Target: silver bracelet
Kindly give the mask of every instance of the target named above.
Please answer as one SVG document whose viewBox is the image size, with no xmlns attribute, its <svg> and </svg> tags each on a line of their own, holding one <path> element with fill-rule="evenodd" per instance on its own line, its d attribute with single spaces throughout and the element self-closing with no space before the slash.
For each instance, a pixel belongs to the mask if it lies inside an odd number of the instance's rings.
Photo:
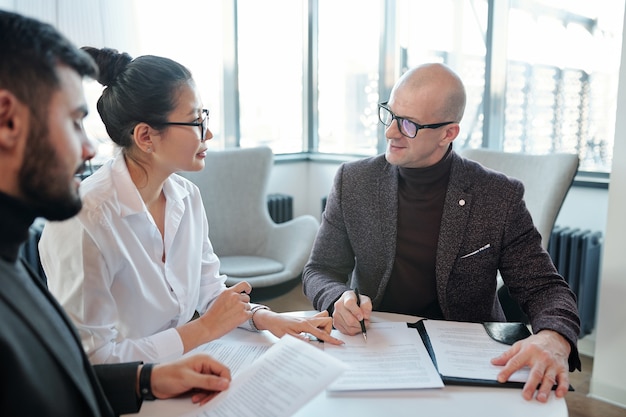
<svg viewBox="0 0 626 417">
<path fill-rule="evenodd" d="M 256 312 L 261 309 L 270 310 L 269 307 L 262 305 L 256 305 L 251 308 L 251 315 L 248 321 L 250 328 L 255 331 L 261 331 L 256 326 L 253 319 Z"/>
</svg>

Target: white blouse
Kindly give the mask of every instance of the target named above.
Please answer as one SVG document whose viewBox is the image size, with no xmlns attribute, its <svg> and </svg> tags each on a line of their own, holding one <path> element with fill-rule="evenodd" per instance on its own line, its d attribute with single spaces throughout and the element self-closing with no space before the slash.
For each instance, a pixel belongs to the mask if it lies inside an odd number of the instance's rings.
<svg viewBox="0 0 626 417">
<path fill-rule="evenodd" d="M 140 360 L 152 362 L 167 361 L 183 355 L 183 343 L 175 328 L 189 321 L 196 310 L 202 315 L 210 304 L 225 288 L 225 276 L 219 274 L 219 261 L 208 238 L 208 223 L 198 188 L 188 180 L 175 174 L 166 179 L 163 189 L 166 199 L 165 227 L 163 239 L 130 176 L 124 158 L 120 155 L 103 166 L 81 184 L 80 191 L 83 201 L 83 208 L 77 217 L 61 222 L 49 222 L 44 228 L 39 247 L 42 264 L 48 280 L 49 288 L 63 306 L 78 328 L 83 345 L 93 363 L 111 363 Z"/>
</svg>

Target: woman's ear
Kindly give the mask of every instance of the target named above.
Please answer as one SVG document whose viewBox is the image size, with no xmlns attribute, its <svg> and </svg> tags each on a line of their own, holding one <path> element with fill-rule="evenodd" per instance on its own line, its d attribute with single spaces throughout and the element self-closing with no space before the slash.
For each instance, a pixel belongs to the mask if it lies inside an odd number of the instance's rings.
<svg viewBox="0 0 626 417">
<path fill-rule="evenodd" d="M 137 147 L 143 152 L 150 153 L 154 150 L 154 146 L 152 138 L 153 132 L 154 134 L 154 129 L 147 124 L 142 122 L 135 126 L 133 133 L 133 139 Z"/>
</svg>

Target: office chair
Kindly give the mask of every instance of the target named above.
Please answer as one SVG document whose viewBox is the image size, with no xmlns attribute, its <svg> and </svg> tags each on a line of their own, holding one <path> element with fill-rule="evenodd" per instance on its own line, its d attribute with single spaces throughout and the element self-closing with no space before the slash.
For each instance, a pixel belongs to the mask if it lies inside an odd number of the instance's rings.
<svg viewBox="0 0 626 417">
<path fill-rule="evenodd" d="M 207 153 L 205 168 L 201 171 L 180 174 L 192 181 L 199 187 L 203 200 L 209 224 L 209 236 L 215 252 L 221 260 L 220 273 L 227 275 L 226 284 L 229 286 L 241 281 L 248 281 L 254 288 L 274 286 L 300 278 L 304 266 L 308 259 L 319 225 L 317 219 L 309 215 L 300 216 L 286 222 L 277 224 L 272 221 L 268 211 L 266 190 L 273 163 L 273 154 L 269 146 L 255 148 L 237 148 Z"/>
</svg>

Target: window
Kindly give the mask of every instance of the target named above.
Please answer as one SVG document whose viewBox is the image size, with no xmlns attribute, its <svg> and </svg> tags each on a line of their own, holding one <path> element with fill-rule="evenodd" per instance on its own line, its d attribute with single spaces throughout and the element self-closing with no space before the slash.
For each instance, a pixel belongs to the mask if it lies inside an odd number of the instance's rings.
<svg viewBox="0 0 626 417">
<path fill-rule="evenodd" d="M 157 55 L 174 59 L 190 69 L 204 103 L 204 107 L 210 110 L 209 127 L 214 136 L 210 147 L 215 150 L 225 147 L 222 131 L 222 70 L 224 66 L 222 58 L 223 35 L 221 2 L 210 2 L 194 0 L 178 0 L 174 8 L 170 0 L 147 0 L 117 1 L 114 5 L 108 0 L 101 0 L 102 4 L 100 9 L 108 11 L 102 19 L 103 33 L 115 34 L 115 39 L 110 41 L 106 37 L 90 46 L 103 47 L 110 47 L 130 54 L 133 58 L 142 55 Z M 97 155 L 93 162 L 97 166 L 113 155 L 116 147 L 109 138 L 102 122 L 96 110 L 96 103 L 103 87 L 95 81 L 87 81 L 84 86 L 91 114 L 85 121 L 85 128 L 88 134 L 97 145 Z M 80 45 L 85 44 L 79 40 L 73 40 Z M 125 16 L 124 20 L 118 17 Z"/>
<path fill-rule="evenodd" d="M 318 95 L 317 110 L 318 120 L 317 141 L 317 151 L 327 153 L 372 155 L 377 153 L 378 139 L 378 118 L 379 42 L 384 2 L 377 0 L 357 0 L 327 1 L 321 0 L 319 4 L 318 11 L 319 20 L 317 33 L 318 49 L 318 78 L 317 91 Z"/>
<path fill-rule="evenodd" d="M 585 1 L 527 0 L 510 1 L 508 9 L 503 11 L 487 10 L 494 4 L 485 0 L 463 1 L 441 1 L 436 4 L 405 0 L 398 2 L 399 20 L 405 18 L 407 22 L 397 25 L 400 30 L 400 48 L 406 48 L 406 67 L 429 61 L 445 62 L 457 71 L 466 84 L 468 103 L 460 134 L 455 143 L 456 148 L 484 146 L 511 152 L 543 153 L 560 152 L 578 153 L 581 160 L 580 171 L 608 172 L 611 167 L 624 0 Z M 502 79 L 493 78 L 486 80 L 487 66 L 506 68 Z M 487 24 L 489 12 L 493 14 L 493 24 L 490 29 Z M 485 97 L 485 82 L 493 83 L 489 92 Z M 491 63 L 486 62 L 487 48 L 491 48 Z M 492 32 L 493 44 L 488 44 L 487 30 Z M 485 115 L 485 106 L 492 110 Z M 413 24 L 418 16 L 419 25 Z M 496 103 L 504 103 L 500 109 Z M 484 129 L 487 123 L 492 129 Z"/>
<path fill-rule="evenodd" d="M 541 1 L 514 1 L 508 15 L 507 80 L 503 149 L 507 151 L 535 153 L 567 152 L 578 153 L 581 161 L 580 171 L 609 172 L 611 167 L 622 30 L 624 1 L 575 1 L 541 0 Z"/>
<path fill-rule="evenodd" d="M 304 85 L 303 65 L 305 61 L 303 55 L 306 30 L 306 2 L 289 0 L 238 0 L 237 7 L 238 85 L 240 144 L 243 147 L 270 145 L 275 153 L 296 153 L 305 151 L 305 144 L 303 103 Z"/>
<path fill-rule="evenodd" d="M 384 130 L 377 119 L 376 103 L 387 99 L 394 82 L 405 69 L 429 61 L 444 62 L 457 71 L 467 87 L 468 103 L 455 148 L 482 147 L 529 153 L 577 152 L 581 159 L 581 170 L 607 173 L 611 168 L 617 89 L 621 49 L 624 0 L 391 0 L 224 0 L 218 1 L 180 0 L 173 6 L 170 0 L 92 0 L 74 8 L 62 1 L 42 1 L 16 2 L 16 10 L 52 22 L 79 45 L 108 46 L 134 55 L 153 54 L 172 58 L 190 67 L 211 116 L 212 148 L 269 145 L 276 154 L 299 153 L 375 155 L 385 148 Z M 95 112 L 95 101 L 100 93 L 98 86 L 86 86 L 93 115 L 85 123 L 104 155 L 111 146 Z"/>
<path fill-rule="evenodd" d="M 398 45 L 403 52 L 401 64 L 403 69 L 429 62 L 444 62 L 457 72 L 466 86 L 467 102 L 464 116 L 460 124 L 461 130 L 455 142 L 455 147 L 478 147 L 482 146 L 483 130 L 483 101 L 485 89 L 485 57 L 486 53 L 485 32 L 487 27 L 488 11 L 487 0 L 472 1 L 442 0 L 435 2 L 400 0 L 398 4 Z"/>
</svg>

